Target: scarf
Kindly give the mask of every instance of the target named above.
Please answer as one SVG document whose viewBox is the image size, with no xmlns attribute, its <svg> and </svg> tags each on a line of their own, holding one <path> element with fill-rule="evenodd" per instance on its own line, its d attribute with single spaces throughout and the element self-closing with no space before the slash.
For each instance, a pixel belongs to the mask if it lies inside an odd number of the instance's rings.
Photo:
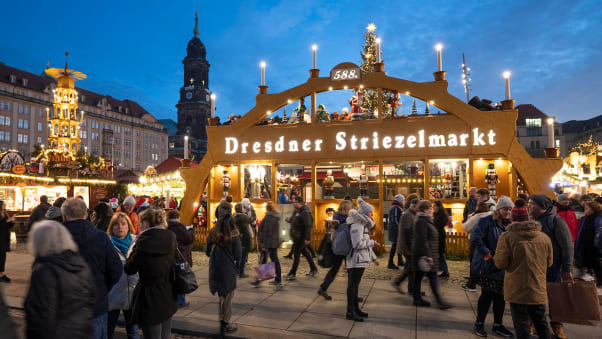
<svg viewBox="0 0 602 339">
<path fill-rule="evenodd" d="M 111 238 L 114 245 L 120 250 L 123 255 L 127 258 L 127 254 L 130 247 L 132 243 L 132 239 L 130 234 L 128 233 L 126 237 L 123 239 L 118 238 L 111 234 Z"/>
</svg>

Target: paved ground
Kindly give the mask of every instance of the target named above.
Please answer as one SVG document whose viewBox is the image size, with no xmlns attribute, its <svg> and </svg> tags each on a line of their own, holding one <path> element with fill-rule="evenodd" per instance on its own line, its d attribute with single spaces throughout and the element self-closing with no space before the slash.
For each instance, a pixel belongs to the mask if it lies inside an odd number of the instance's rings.
<svg viewBox="0 0 602 339">
<path fill-rule="evenodd" d="M 233 320 L 240 328 L 233 336 L 248 338 L 277 338 L 284 337 L 307 338 L 335 337 L 364 338 L 439 338 L 443 336 L 447 339 L 460 338 L 473 338 L 472 330 L 478 293 L 465 292 L 452 282 L 442 282 L 441 287 L 445 299 L 456 307 L 445 312 L 432 308 L 415 308 L 407 295 L 401 295 L 392 288 L 390 281 L 367 276 L 360 286 L 360 293 L 365 299 L 362 309 L 370 314 L 363 324 L 345 320 L 345 299 L 346 279 L 338 277 L 329 290 L 334 299 L 328 302 L 315 294 L 325 272 L 321 271 L 319 277 L 306 277 L 299 272 L 297 281 L 287 282 L 279 289 L 266 283 L 257 288 L 250 285 L 248 279 L 239 280 L 233 303 Z M 218 329 L 217 298 L 209 293 L 207 282 L 207 266 L 200 263 L 194 267 L 200 285 L 199 289 L 187 297 L 190 305 L 179 310 L 175 316 L 173 326 L 178 333 L 192 335 L 187 337 L 214 337 Z M 12 284 L 1 284 L 7 305 L 17 309 L 22 306 L 27 287 L 32 257 L 24 253 L 10 252 L 7 261 L 7 272 L 13 279 Z M 565 325 L 568 338 L 602 338 L 600 328 L 576 325 Z M 508 310 L 504 323 L 511 328 L 511 319 Z M 11 316 L 22 325 L 17 311 L 13 310 Z M 491 326 L 491 315 L 485 323 L 488 330 Z M 452 276 L 462 274 L 450 268 Z M 432 299 L 427 287 L 427 300 Z M 124 335 L 122 328 L 118 334 Z M 301 267 L 308 266 L 302 262 Z"/>
</svg>

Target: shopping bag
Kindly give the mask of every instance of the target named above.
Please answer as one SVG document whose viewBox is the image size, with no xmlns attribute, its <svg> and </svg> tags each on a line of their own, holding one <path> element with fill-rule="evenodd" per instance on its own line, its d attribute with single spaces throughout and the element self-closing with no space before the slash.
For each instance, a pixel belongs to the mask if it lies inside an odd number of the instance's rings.
<svg viewBox="0 0 602 339">
<path fill-rule="evenodd" d="M 324 268 L 331 268 L 334 263 L 334 254 L 332 251 L 331 244 L 328 240 L 328 234 L 326 234 L 322 241 L 320 246 L 318 250 L 318 265 Z"/>
<path fill-rule="evenodd" d="M 275 270 L 275 266 L 273 262 L 261 264 L 262 262 L 266 262 L 267 261 L 265 257 L 267 252 L 263 251 L 262 252 L 259 261 L 260 264 L 254 268 L 256 272 L 257 276 L 257 279 L 260 281 L 272 279 L 274 278 L 276 274 Z"/>
<path fill-rule="evenodd" d="M 587 282 L 576 281 L 574 284 L 562 283 L 547 283 L 547 291 L 549 306 L 549 312 L 552 321 L 580 324 L 585 325 L 598 326 L 601 317 L 599 301 L 595 284 Z"/>
</svg>

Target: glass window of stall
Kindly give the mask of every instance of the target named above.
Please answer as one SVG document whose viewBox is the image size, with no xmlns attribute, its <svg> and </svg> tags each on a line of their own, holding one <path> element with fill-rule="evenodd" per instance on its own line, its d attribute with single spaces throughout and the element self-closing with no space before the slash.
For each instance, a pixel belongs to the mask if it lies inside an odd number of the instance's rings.
<svg viewBox="0 0 602 339">
<path fill-rule="evenodd" d="M 468 159 L 429 159 L 429 173 L 430 177 L 429 190 L 429 199 L 467 199 L 468 183 Z"/>
<path fill-rule="evenodd" d="M 317 199 L 343 199 L 347 194 L 355 199 L 360 196 L 366 199 L 379 199 L 379 167 L 378 163 L 372 162 L 355 162 L 353 163 L 321 163 L 316 166 L 317 194 Z"/>
<path fill-rule="evenodd" d="M 272 199 L 272 166 L 269 164 L 250 164 L 246 165 L 243 165 L 243 194 L 244 198 L 255 199 Z"/>
<path fill-rule="evenodd" d="M 383 177 L 384 201 L 392 201 L 395 195 L 400 194 L 404 195 L 407 198 L 410 194 L 415 194 L 420 198 L 424 197 L 424 161 L 402 161 L 404 162 L 383 163 Z"/>
<path fill-rule="evenodd" d="M 277 198 L 278 204 L 292 204 L 296 196 L 302 196 L 306 204 L 311 204 L 312 200 L 312 178 L 311 173 L 312 169 L 311 165 L 293 164 L 278 164 L 277 168 L 276 185 Z"/>
</svg>

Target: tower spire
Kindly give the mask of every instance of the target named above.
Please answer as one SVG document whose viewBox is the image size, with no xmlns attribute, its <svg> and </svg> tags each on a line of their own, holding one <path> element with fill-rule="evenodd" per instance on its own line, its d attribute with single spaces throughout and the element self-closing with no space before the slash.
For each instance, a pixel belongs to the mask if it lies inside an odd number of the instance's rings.
<svg viewBox="0 0 602 339">
<path fill-rule="evenodd" d="M 68 59 L 67 61 L 69 53 L 67 52 L 65 52 L 66 59 L 65 62 L 65 73 L 67 72 L 68 66 Z"/>
<path fill-rule="evenodd" d="M 200 38 L 200 32 L 198 26 L 198 12 L 195 11 L 195 26 L 193 30 L 194 37 Z"/>
</svg>

